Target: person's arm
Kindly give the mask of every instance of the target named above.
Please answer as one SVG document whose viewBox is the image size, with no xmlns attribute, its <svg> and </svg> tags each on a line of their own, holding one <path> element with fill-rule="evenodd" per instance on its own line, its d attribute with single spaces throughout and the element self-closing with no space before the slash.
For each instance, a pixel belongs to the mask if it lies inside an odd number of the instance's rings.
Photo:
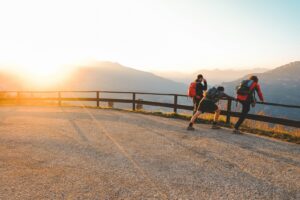
<svg viewBox="0 0 300 200">
<path fill-rule="evenodd" d="M 223 92 L 222 94 L 221 92 L 221 99 L 227 99 L 231 100 L 235 100 L 237 99 L 233 97 L 228 95 L 227 94 Z"/>
<path fill-rule="evenodd" d="M 206 79 L 203 79 L 203 83 L 204 83 L 203 87 L 203 91 L 206 91 L 207 89 L 207 83 Z"/>
<path fill-rule="evenodd" d="M 264 102 L 264 98 L 259 84 L 257 84 L 255 88 L 256 92 L 257 91 L 259 98 L 262 102 Z"/>
</svg>

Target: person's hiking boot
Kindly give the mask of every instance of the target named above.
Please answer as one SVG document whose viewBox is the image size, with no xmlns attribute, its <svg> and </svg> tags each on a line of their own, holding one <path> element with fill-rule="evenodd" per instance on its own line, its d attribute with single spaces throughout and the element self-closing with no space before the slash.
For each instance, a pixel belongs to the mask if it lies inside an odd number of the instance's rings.
<svg viewBox="0 0 300 200">
<path fill-rule="evenodd" d="M 211 128 L 212 129 L 221 129 L 221 127 L 219 125 L 215 124 L 213 124 Z"/>
<path fill-rule="evenodd" d="M 189 131 L 194 131 L 196 129 L 192 126 L 188 126 L 187 129 Z"/>
<path fill-rule="evenodd" d="M 232 133 L 235 134 L 243 134 L 239 131 L 241 130 L 235 129 L 234 129 Z"/>
<path fill-rule="evenodd" d="M 211 128 L 214 129 L 221 129 L 221 128 L 217 123 L 213 123 Z"/>
</svg>

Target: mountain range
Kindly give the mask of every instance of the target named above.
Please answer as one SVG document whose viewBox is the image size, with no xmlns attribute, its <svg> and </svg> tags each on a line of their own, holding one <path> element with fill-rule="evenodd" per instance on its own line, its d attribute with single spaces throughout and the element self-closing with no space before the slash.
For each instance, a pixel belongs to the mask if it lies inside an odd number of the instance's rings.
<svg viewBox="0 0 300 200">
<path fill-rule="evenodd" d="M 262 73 L 268 71 L 268 69 L 264 68 L 255 68 L 253 69 L 241 69 L 237 70 L 229 69 L 217 69 L 209 70 L 205 69 L 196 71 L 191 73 L 187 73 L 167 71 L 153 71 L 153 73 L 159 76 L 179 82 L 186 84 L 188 84 L 194 80 L 195 80 L 198 74 L 202 74 L 204 77 L 208 82 L 208 84 L 212 86 L 221 84 L 223 82 L 228 82 L 236 80 L 236 79 L 252 73 Z"/>
<path fill-rule="evenodd" d="M 117 63 L 107 62 L 93 62 L 95 63 L 86 66 L 78 67 L 72 74 L 70 79 L 65 82 L 65 87 L 71 90 L 102 90 L 125 91 L 155 92 L 168 93 L 186 93 L 187 89 L 186 85 L 178 82 L 161 77 L 155 75 L 151 73 L 138 70 L 128 67 L 123 66 Z"/>
</svg>

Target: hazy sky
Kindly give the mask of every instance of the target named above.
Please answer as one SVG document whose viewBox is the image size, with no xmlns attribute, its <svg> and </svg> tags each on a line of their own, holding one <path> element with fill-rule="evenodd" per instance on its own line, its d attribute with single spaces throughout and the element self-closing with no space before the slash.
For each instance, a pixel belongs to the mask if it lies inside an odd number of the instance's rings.
<svg viewBox="0 0 300 200">
<path fill-rule="evenodd" d="M 8 0 L 0 2 L 0 63 L 27 66 L 22 69 L 31 70 L 57 70 L 62 64 L 71 63 L 92 59 L 112 61 L 143 70 L 196 70 L 200 68 L 231 68 L 274 67 L 296 60 L 300 60 L 300 0 L 294 0 L 102 0 L 48 0 L 28 0 L 24 1 Z"/>
</svg>

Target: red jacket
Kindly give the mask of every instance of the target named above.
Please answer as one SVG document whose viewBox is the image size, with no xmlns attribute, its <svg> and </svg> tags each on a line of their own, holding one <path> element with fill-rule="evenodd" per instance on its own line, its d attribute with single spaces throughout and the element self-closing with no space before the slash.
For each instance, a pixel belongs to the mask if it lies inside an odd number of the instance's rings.
<svg viewBox="0 0 300 200">
<path fill-rule="evenodd" d="M 260 86 L 257 82 L 253 82 L 251 86 L 250 87 L 251 94 L 247 95 L 237 95 L 237 99 L 240 101 L 244 101 L 248 99 L 249 95 L 252 95 L 252 91 L 253 93 L 255 89 L 258 94 L 260 100 L 263 101 L 264 101 L 264 98 L 260 88 Z"/>
</svg>

